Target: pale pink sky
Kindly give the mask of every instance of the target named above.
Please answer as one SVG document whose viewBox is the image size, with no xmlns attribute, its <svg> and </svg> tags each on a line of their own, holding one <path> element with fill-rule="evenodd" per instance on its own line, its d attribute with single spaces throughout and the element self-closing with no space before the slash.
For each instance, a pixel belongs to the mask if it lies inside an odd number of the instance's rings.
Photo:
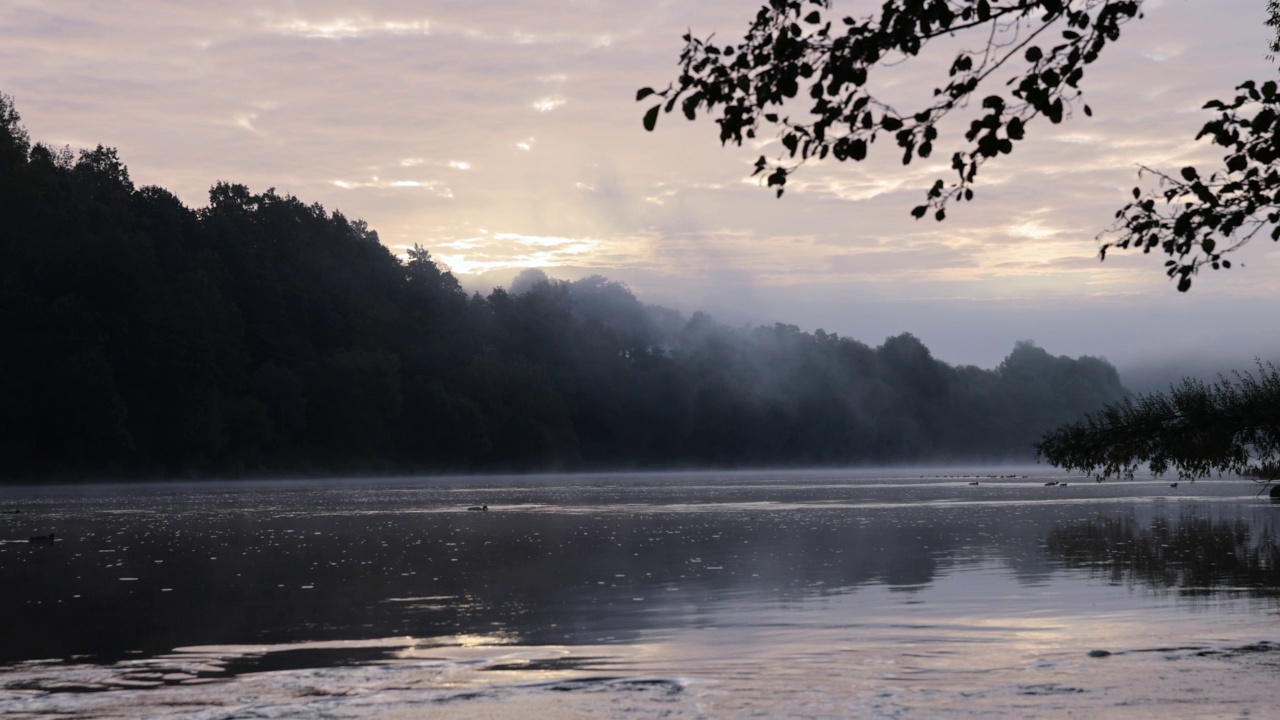
<svg viewBox="0 0 1280 720">
<path fill-rule="evenodd" d="M 688 310 L 707 309 L 728 322 L 787 322 L 879 343 L 888 335 L 911 330 L 946 361 L 992 366 L 1020 339 L 1033 339 L 1054 353 L 1103 355 L 1121 364 L 1204 351 L 1244 359 L 1280 348 L 1273 306 L 1280 295 L 1280 251 L 1265 239 L 1242 251 L 1235 270 L 1200 276 L 1190 295 L 1180 295 L 1161 273 L 1162 258 L 1120 253 L 1099 264 L 1095 237 L 1126 199 L 1138 163 L 1174 168 L 1214 157 L 1193 135 L 1209 116 L 1198 107 L 1246 79 L 1275 77 L 1277 67 L 1266 59 L 1265 0 L 1146 0 L 1146 15 L 1087 73 L 1083 86 L 1095 116 L 1032 125 L 1014 154 L 984 169 L 976 202 L 954 208 L 945 223 L 911 220 L 909 212 L 944 166 L 902 167 L 891 146 L 865 164 L 813 164 L 794 177 L 781 201 L 748 177 L 753 159 L 778 147 L 720 148 L 715 125 L 663 115 L 656 133 L 643 132 L 634 90 L 671 80 L 685 29 L 729 39 L 744 29 L 755 5 L 742 2 L 499 1 L 243 2 L 8 0 L 0 5 L 0 90 L 13 96 L 33 138 L 57 145 L 118 147 L 136 183 L 165 185 L 193 207 L 205 204 L 209 186 L 221 179 L 284 192 L 366 220 L 393 249 L 421 243 L 469 285 L 488 287 L 534 265 L 559 278 L 597 273 L 627 282 L 642 299 Z M 887 93 L 937 85 L 938 64 L 928 59 L 882 70 Z M 862 15 L 880 2 L 835 2 L 841 13 Z M 950 158 L 945 136 L 934 157 Z"/>
</svg>

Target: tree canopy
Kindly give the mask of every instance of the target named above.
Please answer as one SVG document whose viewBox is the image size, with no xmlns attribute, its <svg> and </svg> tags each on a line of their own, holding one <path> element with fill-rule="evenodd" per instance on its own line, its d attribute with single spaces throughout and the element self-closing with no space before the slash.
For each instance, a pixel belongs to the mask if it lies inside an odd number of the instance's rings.
<svg viewBox="0 0 1280 720">
<path fill-rule="evenodd" d="M 1012 152 L 1038 117 L 1058 124 L 1078 111 L 1093 114 L 1082 99 L 1084 74 L 1131 21 L 1142 17 L 1143 0 L 886 0 L 875 13 L 858 17 L 835 12 L 833 0 L 771 0 L 760 7 L 740 42 L 720 42 L 686 33 L 676 80 L 663 88 L 641 88 L 636 100 L 658 99 L 643 115 L 644 128 L 654 130 L 660 113 L 679 111 L 691 121 L 701 112 L 715 118 L 721 142 L 737 144 L 773 132 L 784 150 L 777 158 L 758 157 L 754 170 L 781 197 L 789 176 L 811 159 L 864 160 L 878 140 L 892 142 L 905 165 L 947 149 L 953 176 L 936 180 L 911 214 L 943 221 L 950 203 L 973 201 L 979 168 L 990 160 Z M 1272 165 L 1280 154 L 1276 83 L 1246 81 L 1233 101 L 1210 101 L 1205 107 L 1222 113 L 1199 132 L 1226 150 L 1222 167 L 1206 173 L 1189 166 L 1176 173 L 1143 168 L 1164 182 L 1155 190 L 1134 189 L 1133 200 L 1116 213 L 1116 223 L 1104 232 L 1100 258 L 1111 248 L 1134 248 L 1166 254 L 1166 272 L 1184 292 L 1200 268 L 1225 269 L 1232 265 L 1223 255 L 1237 250 L 1268 227 L 1274 240 L 1280 238 L 1280 176 Z M 951 43 L 951 38 L 973 43 L 952 54 L 945 79 L 941 77 L 927 99 L 911 107 L 896 107 L 878 97 L 871 81 L 936 44 Z M 940 121 L 979 105 L 961 141 L 939 137 Z M 1280 6 L 1269 0 L 1269 24 L 1280 28 Z"/>
<path fill-rule="evenodd" d="M 0 479 L 209 476 L 271 474 L 831 465 L 958 460 L 1030 459 L 1030 443 L 1048 429 L 1125 395 L 1114 367 L 1100 359 L 1056 357 L 1031 343 L 1019 343 L 999 368 L 954 367 L 936 359 L 920 340 L 904 332 L 874 347 L 853 339 L 787 325 L 735 327 L 643 303 L 626 286 L 599 276 L 560 281 L 531 270 L 506 289 L 471 295 L 421 247 L 397 258 L 365 223 L 271 189 L 259 193 L 230 181 L 214 184 L 205 207 L 191 209 L 164 188 L 136 185 L 115 150 L 101 146 L 77 153 L 29 141 L 9 98 L 0 95 L 0 332 L 0 455 Z"/>
</svg>

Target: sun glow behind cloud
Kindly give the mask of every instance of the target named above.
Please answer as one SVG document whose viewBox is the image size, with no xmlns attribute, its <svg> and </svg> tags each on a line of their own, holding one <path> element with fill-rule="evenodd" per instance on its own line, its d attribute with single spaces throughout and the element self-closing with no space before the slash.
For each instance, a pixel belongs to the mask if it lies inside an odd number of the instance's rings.
<svg viewBox="0 0 1280 720">
<path fill-rule="evenodd" d="M 374 176 L 370 181 L 352 181 L 336 180 L 332 181 L 332 185 L 345 190 L 360 189 L 384 189 L 389 188 L 420 189 L 428 191 L 438 197 L 449 199 L 454 197 L 453 189 L 443 182 L 431 180 L 385 180 Z"/>
<path fill-rule="evenodd" d="M 532 106 L 537 112 L 542 113 L 550 112 L 566 104 L 568 99 L 558 95 L 541 98 L 535 101 Z"/>
<path fill-rule="evenodd" d="M 481 235 L 437 243 L 435 257 L 453 272 L 466 275 L 506 269 L 589 264 L 606 244 L 599 239 L 584 237 L 579 238 L 529 235 L 507 232 L 490 233 L 482 230 Z"/>
<path fill-rule="evenodd" d="M 342 17 L 324 21 L 312 21 L 304 19 L 294 19 L 283 21 L 267 21 L 266 28 L 271 32 L 282 35 L 290 35 L 311 38 L 333 39 L 358 38 L 376 35 L 426 35 L 430 33 L 431 23 L 426 20 L 394 21 L 377 21 L 367 17 L 361 16 L 352 18 Z"/>
</svg>

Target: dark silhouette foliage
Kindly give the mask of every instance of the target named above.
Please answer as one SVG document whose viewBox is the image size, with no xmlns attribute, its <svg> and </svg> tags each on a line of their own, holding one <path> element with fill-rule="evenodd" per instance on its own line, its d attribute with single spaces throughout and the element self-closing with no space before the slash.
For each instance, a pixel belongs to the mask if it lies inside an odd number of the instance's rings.
<svg viewBox="0 0 1280 720">
<path fill-rule="evenodd" d="M 1266 482 L 1280 476 L 1280 373 L 1273 365 L 1259 365 L 1257 374 L 1238 374 L 1233 378 L 1222 377 L 1211 385 L 1190 378 L 1165 393 L 1145 394 L 1126 398 L 1046 435 L 1036 446 L 1039 455 L 1058 467 L 1091 473 L 1100 479 L 1115 477 L 1131 478 L 1138 467 L 1146 463 L 1157 476 L 1175 470 L 1181 478 L 1193 480 L 1218 472 L 1231 472 L 1257 477 Z"/>
<path fill-rule="evenodd" d="M 1116 222 L 1109 232 L 1117 237 L 1103 244 L 1100 252 L 1104 258 L 1108 248 L 1139 248 L 1146 254 L 1157 248 L 1170 257 L 1165 263 L 1167 276 L 1177 279 L 1180 292 L 1190 289 L 1193 274 L 1206 265 L 1215 270 L 1232 268 L 1231 260 L 1222 256 L 1238 249 L 1268 228 L 1271 241 L 1280 240 L 1280 149 L 1280 94 L 1275 81 L 1269 80 L 1260 85 L 1250 80 L 1236 89 L 1240 93 L 1231 102 L 1211 101 L 1204 106 L 1221 112 L 1203 127 L 1196 139 L 1208 136 L 1212 142 L 1226 150 L 1222 167 L 1205 176 L 1193 166 L 1184 167 L 1177 176 L 1143 166 L 1141 173 L 1159 178 L 1159 189 L 1146 192 L 1134 187 L 1132 201 L 1116 213 Z"/>
<path fill-rule="evenodd" d="M 1140 12 L 1141 0 L 975 0 L 887 1 L 877 13 L 857 18 L 833 12 L 831 0 L 772 0 L 760 7 L 742 42 L 717 44 L 686 33 L 678 80 L 663 89 L 641 88 L 637 101 L 654 95 L 663 101 L 647 110 L 643 125 L 652 131 L 660 112 L 678 109 L 691 121 L 700 111 L 714 114 L 722 143 L 742 144 L 766 126 L 774 128 L 786 154 L 774 162 L 761 155 L 755 168 L 781 196 L 787 177 L 809 158 L 863 161 L 876 141 L 888 137 L 898 147 L 904 164 L 933 155 L 940 120 L 978 100 L 977 92 L 991 85 L 990 75 L 1017 68 L 1011 79 L 980 100 L 981 117 L 972 121 L 964 138 L 966 145 L 952 154 L 951 164 L 957 175 L 950 183 L 939 179 L 928 192 L 926 204 L 911 211 L 917 219 L 932 210 L 936 220 L 944 219 L 947 202 L 971 200 L 977 170 L 989 159 L 1011 152 L 1030 122 L 1041 116 L 1059 124 L 1080 100 L 1083 72 Z M 931 43 L 960 34 L 981 39 L 976 47 L 955 53 L 945 82 L 915 107 L 900 110 L 878 98 L 872 83 L 878 66 L 895 65 L 920 55 Z"/>
<path fill-rule="evenodd" d="M 0 346 L 0 477 L 8 480 L 443 471 L 822 465 L 968 459 L 1030 458 L 1030 443 L 1051 427 L 1125 396 L 1114 369 L 1102 360 L 1058 358 L 1022 342 L 998 370 L 948 366 L 909 333 L 888 339 L 878 348 L 823 332 L 806 333 L 791 325 L 731 329 L 700 313 L 691 318 L 640 302 L 624 285 L 596 276 L 569 282 L 531 273 L 514 292 L 471 296 L 420 247 L 397 259 L 365 224 L 286 195 L 219 181 L 204 208 L 190 209 L 162 187 L 135 186 L 115 150 L 103 147 L 77 154 L 30 142 L 8 97 L 0 97 Z"/>
<path fill-rule="evenodd" d="M 867 17 L 840 16 L 830 0 L 770 0 L 758 9 L 748 31 L 736 44 L 685 34 L 678 78 L 664 89 L 641 88 L 636 100 L 659 99 L 644 113 L 643 126 L 652 132 L 660 114 L 678 110 L 691 121 L 701 112 L 715 118 L 721 142 L 739 145 L 763 132 L 775 134 L 784 151 L 774 159 L 760 155 L 754 169 L 781 198 L 788 178 L 810 158 L 863 161 L 877 141 L 895 144 L 904 165 L 929 157 L 949 140 L 939 136 L 939 121 L 954 113 L 979 109 L 949 161 L 954 176 L 937 180 L 911 215 L 944 220 L 949 203 L 972 201 L 978 170 L 989 160 L 1012 152 L 1038 117 L 1058 124 L 1078 110 L 1093 114 L 1081 98 L 1084 73 L 1132 20 L 1142 17 L 1143 0 L 889 0 Z M 1199 132 L 1227 150 L 1222 168 L 1206 176 L 1189 166 L 1177 176 L 1148 168 L 1141 170 L 1162 180 L 1160 189 L 1134 192 L 1134 201 L 1120 210 L 1099 255 L 1104 260 L 1109 248 L 1158 249 L 1167 256 L 1166 273 L 1186 292 L 1199 268 L 1228 269 L 1232 264 L 1222 256 L 1239 248 L 1267 227 L 1280 240 L 1280 176 L 1275 167 L 1280 151 L 1276 83 L 1247 81 L 1232 102 L 1211 101 L 1204 107 L 1222 111 Z M 887 103 L 874 90 L 879 68 L 897 66 L 952 38 L 972 41 L 972 46 L 952 52 L 946 78 L 925 98 L 906 108 Z M 1267 0 L 1268 26 L 1280 28 L 1280 3 Z M 1280 47 L 1280 34 L 1270 48 Z"/>
</svg>

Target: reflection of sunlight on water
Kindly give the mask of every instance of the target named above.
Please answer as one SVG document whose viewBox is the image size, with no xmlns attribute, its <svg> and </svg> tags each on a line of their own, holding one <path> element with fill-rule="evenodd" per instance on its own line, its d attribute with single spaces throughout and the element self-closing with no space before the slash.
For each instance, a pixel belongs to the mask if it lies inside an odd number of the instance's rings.
<svg viewBox="0 0 1280 720">
<path fill-rule="evenodd" d="M 837 637 L 818 645 L 814 637 L 778 629 L 765 638 L 738 638 L 726 647 L 732 628 L 702 630 L 683 640 L 600 646 L 404 645 L 406 637 L 322 646 L 331 650 L 399 647 L 382 660 L 364 665 L 251 672 L 215 682 L 160 682 L 161 673 L 191 678 L 238 653 L 291 652 L 299 647 L 192 648 L 169 657 L 108 668 L 80 667 L 83 692 L 41 693 L 38 681 L 42 668 L 34 663 L 18 671 L 28 678 L 27 690 L 0 694 L 0 712 L 22 715 L 60 714 L 87 717 L 126 717 L 158 715 L 370 718 L 374 717 L 609 718 L 662 716 L 667 718 L 948 716 L 1003 717 L 1086 715 L 1143 715 L 1163 709 L 1179 716 L 1255 710 L 1264 717 L 1272 699 L 1266 653 L 1226 647 L 1214 654 L 1195 648 L 1136 649 L 1097 659 L 1072 649 L 1029 651 L 992 642 L 977 648 L 918 642 L 931 632 L 958 632 L 918 626 L 919 638 L 875 634 L 857 642 Z M 998 627 L 997 635 L 1026 632 L 1044 641 L 1060 642 L 1035 628 Z M 746 645 L 770 640 L 765 656 L 742 652 Z M 1228 664 L 1223 657 L 1232 653 L 1244 661 Z M 76 672 L 63 668 L 64 681 Z M 135 689 L 115 696 L 109 690 Z"/>
</svg>

